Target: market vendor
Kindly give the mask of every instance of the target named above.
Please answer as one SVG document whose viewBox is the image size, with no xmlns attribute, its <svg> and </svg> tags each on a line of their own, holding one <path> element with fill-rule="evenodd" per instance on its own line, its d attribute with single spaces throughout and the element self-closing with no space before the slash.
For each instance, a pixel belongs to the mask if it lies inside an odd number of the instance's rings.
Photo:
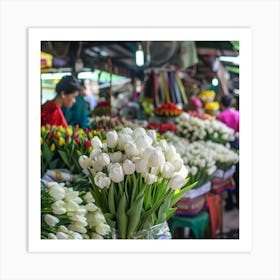
<svg viewBox="0 0 280 280">
<path fill-rule="evenodd" d="M 61 111 L 62 106 L 67 107 L 71 107 L 75 102 L 76 97 L 81 89 L 82 89 L 81 85 L 78 79 L 74 76 L 68 75 L 63 77 L 57 84 L 56 87 L 56 97 L 52 100 L 48 101 L 41 106 L 41 125 L 53 125 L 66 127 L 68 124 L 63 114 L 62 109 Z"/>
</svg>

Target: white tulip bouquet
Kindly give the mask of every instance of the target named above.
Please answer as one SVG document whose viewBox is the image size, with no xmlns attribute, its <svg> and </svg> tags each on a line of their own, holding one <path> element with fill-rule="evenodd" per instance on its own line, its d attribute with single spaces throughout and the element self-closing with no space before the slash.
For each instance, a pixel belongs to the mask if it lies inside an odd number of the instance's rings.
<svg viewBox="0 0 280 280">
<path fill-rule="evenodd" d="M 79 163 L 83 169 L 84 173 L 88 174 L 91 185 L 90 189 L 95 201 L 96 205 L 102 209 L 107 222 L 117 233 L 117 237 L 123 239 L 134 239 L 140 231 L 148 231 L 153 227 L 165 223 L 175 212 L 177 208 L 171 208 L 196 184 L 187 185 L 187 181 L 188 172 L 184 166 L 183 161 L 173 145 L 168 143 L 163 139 L 158 141 L 154 130 L 146 130 L 141 127 L 133 129 L 127 127 L 118 132 L 114 131 L 107 132 L 104 144 L 98 137 L 94 137 L 91 141 L 93 149 L 89 156 L 83 155 L 79 158 Z"/>
<path fill-rule="evenodd" d="M 70 187 L 66 187 L 64 183 L 51 182 L 43 183 L 42 181 L 41 188 L 41 239 L 98 239 L 109 238 L 110 228 L 106 222 L 103 214 L 99 208 L 95 205 L 93 195 L 89 192 L 81 191 L 77 191 Z"/>
</svg>

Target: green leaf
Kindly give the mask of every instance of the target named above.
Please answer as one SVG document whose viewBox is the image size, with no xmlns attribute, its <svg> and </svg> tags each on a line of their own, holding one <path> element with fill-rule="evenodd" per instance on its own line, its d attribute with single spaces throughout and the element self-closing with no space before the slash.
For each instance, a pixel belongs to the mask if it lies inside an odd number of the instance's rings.
<svg viewBox="0 0 280 280">
<path fill-rule="evenodd" d="M 54 154 L 50 149 L 48 145 L 44 142 L 43 141 L 42 148 L 42 153 L 47 162 L 50 162 L 52 159 Z"/>
<path fill-rule="evenodd" d="M 158 217 L 157 224 L 162 223 L 166 220 L 166 214 L 168 210 L 170 207 L 171 200 L 174 193 L 174 189 L 166 199 L 163 204 L 159 207 L 158 213 Z"/>
<path fill-rule="evenodd" d="M 198 182 L 195 182 L 191 184 L 186 186 L 185 187 L 181 189 L 179 193 L 175 193 L 171 201 L 171 207 L 176 204 L 179 200 L 183 198 L 183 197 L 187 192 L 188 191 L 195 187 L 197 183 Z"/>
<path fill-rule="evenodd" d="M 67 154 L 63 151 L 62 150 L 58 150 L 58 152 L 61 157 L 63 161 L 70 170 L 71 170 L 71 165 L 68 158 Z"/>
<path fill-rule="evenodd" d="M 170 219 L 171 216 L 176 212 L 177 208 L 170 208 L 167 212 L 166 216 L 166 220 Z"/>
<path fill-rule="evenodd" d="M 114 182 L 112 182 L 109 188 L 108 201 L 108 205 L 109 209 L 112 214 L 115 214 L 116 210 L 115 209 L 115 186 Z"/>
<path fill-rule="evenodd" d="M 117 224 L 118 228 L 117 228 L 119 236 L 123 239 L 127 238 L 126 237 L 128 221 L 128 218 L 126 213 L 127 207 L 127 202 L 125 193 L 123 193 L 117 210 Z"/>
<path fill-rule="evenodd" d="M 104 216 L 108 225 L 113 228 L 116 228 L 116 220 L 115 222 L 116 218 L 116 215 L 114 215 L 110 213 L 105 213 Z"/>
<path fill-rule="evenodd" d="M 130 238 L 137 228 L 139 224 L 141 215 L 142 208 L 143 206 L 144 194 L 141 195 L 135 202 L 128 212 L 129 220 L 127 233 L 127 237 Z"/>
</svg>

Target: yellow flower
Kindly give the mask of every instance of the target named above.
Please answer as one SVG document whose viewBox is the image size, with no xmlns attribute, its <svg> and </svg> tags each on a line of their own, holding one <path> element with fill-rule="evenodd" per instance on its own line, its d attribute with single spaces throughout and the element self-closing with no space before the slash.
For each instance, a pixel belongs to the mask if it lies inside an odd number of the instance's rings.
<svg viewBox="0 0 280 280">
<path fill-rule="evenodd" d="M 65 141 L 63 137 L 59 137 L 59 138 L 58 142 L 59 146 L 63 146 L 65 143 Z"/>
<path fill-rule="evenodd" d="M 61 124 L 59 127 L 59 131 L 63 132 L 64 130 L 64 128 Z"/>
<path fill-rule="evenodd" d="M 78 131 L 78 134 L 81 135 L 83 134 L 83 129 L 80 128 Z"/>
<path fill-rule="evenodd" d="M 91 152 L 93 149 L 93 147 L 91 146 L 89 147 L 88 148 L 88 152 Z"/>
<path fill-rule="evenodd" d="M 218 110 L 219 108 L 219 103 L 217 102 L 208 102 L 210 103 L 206 103 L 205 106 L 205 110 Z"/>
<path fill-rule="evenodd" d="M 40 155 L 41 153 L 41 158 L 42 156 L 42 149 Z"/>
<path fill-rule="evenodd" d="M 43 142 L 43 138 L 41 136 L 41 146 Z"/>
<path fill-rule="evenodd" d="M 61 137 L 61 132 L 58 131 L 56 134 L 58 138 Z"/>
<path fill-rule="evenodd" d="M 45 133 L 46 129 L 45 126 L 42 126 L 41 129 L 41 133 Z"/>
<path fill-rule="evenodd" d="M 55 144 L 53 143 L 50 148 L 51 151 L 55 151 Z"/>
<path fill-rule="evenodd" d="M 93 138 L 92 132 L 89 132 L 88 135 L 89 139 Z"/>
<path fill-rule="evenodd" d="M 71 126 L 68 126 L 66 129 L 66 134 L 70 136 L 73 134 L 73 131 Z"/>
</svg>

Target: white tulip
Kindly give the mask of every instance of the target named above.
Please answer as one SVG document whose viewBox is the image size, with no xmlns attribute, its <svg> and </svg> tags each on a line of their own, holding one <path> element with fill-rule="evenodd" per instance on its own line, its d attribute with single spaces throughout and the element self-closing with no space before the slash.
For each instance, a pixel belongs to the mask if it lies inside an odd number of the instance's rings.
<svg viewBox="0 0 280 280">
<path fill-rule="evenodd" d="M 98 234 L 93 232 L 91 235 L 91 239 L 105 239 L 100 235 Z"/>
<path fill-rule="evenodd" d="M 78 161 L 82 169 L 86 169 L 91 165 L 91 161 L 90 158 L 89 158 L 85 155 L 81 155 L 83 156 L 80 156 Z"/>
<path fill-rule="evenodd" d="M 56 235 L 52 233 L 48 233 L 48 239 L 57 239 L 57 236 Z"/>
<path fill-rule="evenodd" d="M 165 152 L 166 158 L 167 161 L 172 162 L 175 158 L 176 160 L 176 153 L 177 155 L 176 149 L 174 145 L 169 143 L 167 148 Z"/>
<path fill-rule="evenodd" d="M 175 168 L 175 172 L 176 172 L 180 171 L 183 165 L 183 161 L 182 158 L 178 157 L 176 159 L 171 162 L 171 163 L 174 167 Z"/>
<path fill-rule="evenodd" d="M 98 224 L 95 229 L 95 230 L 97 233 L 97 234 L 101 235 L 105 235 L 109 233 L 110 232 L 110 228 L 109 225 L 105 224 Z"/>
<path fill-rule="evenodd" d="M 77 211 L 79 209 L 79 205 L 75 202 L 71 200 L 69 200 L 68 202 L 67 200 L 65 207 L 67 210 L 68 211 Z"/>
<path fill-rule="evenodd" d="M 81 234 L 84 240 L 85 239 L 90 239 L 90 237 L 86 234 Z"/>
<path fill-rule="evenodd" d="M 128 127 L 124 127 L 120 132 L 120 134 L 123 134 L 132 135 L 133 131 L 132 129 Z"/>
<path fill-rule="evenodd" d="M 158 144 L 161 148 L 164 153 L 167 149 L 168 147 L 168 145 L 165 139 L 161 139 Z"/>
<path fill-rule="evenodd" d="M 94 136 L 91 140 L 91 144 L 93 148 L 102 148 L 102 143 L 99 137 L 98 136 Z"/>
<path fill-rule="evenodd" d="M 92 163 L 92 167 L 95 172 L 97 172 L 102 171 L 103 167 L 98 161 L 93 161 Z"/>
<path fill-rule="evenodd" d="M 80 215 L 85 215 L 87 213 L 87 209 L 79 207 L 80 208 L 76 210 L 76 213 Z"/>
<path fill-rule="evenodd" d="M 156 130 L 153 130 L 151 129 L 147 131 L 147 135 L 152 139 L 154 143 L 157 141 L 157 137 Z"/>
<path fill-rule="evenodd" d="M 111 165 L 109 172 L 109 177 L 113 182 L 118 183 L 124 180 L 124 175 L 122 167 L 119 163 L 115 163 Z"/>
<path fill-rule="evenodd" d="M 174 175 L 180 175 L 185 178 L 187 178 L 187 177 L 189 173 L 188 169 L 183 165 L 181 169 L 180 168 L 179 172 L 175 172 Z"/>
<path fill-rule="evenodd" d="M 118 163 L 122 162 L 123 158 L 123 156 L 122 152 L 118 151 L 118 152 L 111 153 L 110 156 L 111 162 L 113 163 L 120 162 Z"/>
<path fill-rule="evenodd" d="M 135 139 L 139 136 L 142 135 L 146 135 L 146 130 L 142 127 L 138 127 L 134 129 L 132 134 L 132 138 Z"/>
<path fill-rule="evenodd" d="M 179 189 L 185 185 L 186 184 L 186 180 L 185 179 L 182 175 L 178 174 L 171 178 L 171 179 L 168 184 L 168 187 L 175 190 L 178 189 Z"/>
<path fill-rule="evenodd" d="M 98 156 L 102 151 L 98 146 L 97 148 L 95 148 L 91 151 L 90 155 L 90 159 L 92 160 L 96 160 Z"/>
<path fill-rule="evenodd" d="M 118 140 L 118 149 L 120 150 L 124 150 L 124 145 L 127 143 L 132 141 L 132 137 L 130 135 L 126 134 L 120 134 Z"/>
<path fill-rule="evenodd" d="M 83 238 L 83 237 L 80 233 L 76 232 L 74 232 L 71 234 L 74 240 L 75 239 L 82 240 Z"/>
<path fill-rule="evenodd" d="M 106 133 L 106 138 L 107 146 L 110 148 L 115 148 L 117 146 L 118 136 L 117 132 L 114 130 L 112 131 L 110 131 Z"/>
<path fill-rule="evenodd" d="M 58 222 L 59 223 L 60 220 L 56 217 L 52 215 L 48 214 L 47 213 L 44 217 L 44 221 L 51 227 L 55 226 Z"/>
<path fill-rule="evenodd" d="M 161 173 L 164 179 L 165 178 L 171 178 L 173 175 L 175 171 L 175 170 L 174 166 L 170 163 L 169 162 L 165 162 L 161 167 Z"/>
<path fill-rule="evenodd" d="M 135 164 L 130 160 L 126 159 L 123 164 L 123 170 L 125 175 L 129 175 L 134 173 L 135 171 Z"/>
<path fill-rule="evenodd" d="M 199 169 L 195 166 L 192 166 L 190 170 L 190 173 L 194 176 L 197 174 L 198 170 Z"/>
<path fill-rule="evenodd" d="M 131 158 L 132 157 L 139 155 L 139 152 L 137 147 L 135 143 L 131 141 L 132 142 L 129 142 L 124 145 L 124 149 L 127 156 Z"/>
<path fill-rule="evenodd" d="M 56 184 L 49 188 L 48 192 L 50 196 L 54 198 L 56 200 L 60 200 L 64 198 L 65 194 L 65 190 L 63 186 L 64 184 L 63 185 L 59 184 Z"/>
<path fill-rule="evenodd" d="M 86 206 L 87 211 L 93 212 L 97 210 L 98 209 L 96 205 L 92 203 L 88 203 Z"/>
<path fill-rule="evenodd" d="M 144 151 L 144 149 L 151 146 L 153 142 L 153 139 L 147 135 L 145 134 L 141 135 L 140 135 L 135 139 L 135 143 L 136 145 L 138 150 L 143 151 Z"/>
<path fill-rule="evenodd" d="M 57 235 L 57 239 L 68 239 L 69 238 L 68 235 L 62 232 L 57 232 L 56 237 Z"/>
<path fill-rule="evenodd" d="M 95 184 L 100 188 L 102 189 L 104 188 L 108 188 L 110 184 L 111 183 L 110 178 L 108 178 L 106 174 L 101 172 L 99 172 L 95 175 L 94 180 Z"/>
<path fill-rule="evenodd" d="M 80 226 L 85 227 L 89 224 L 88 223 L 85 219 L 85 221 L 76 221 L 75 224 L 76 226 Z"/>
<path fill-rule="evenodd" d="M 147 173 L 144 177 L 144 180 L 146 184 L 150 185 L 156 182 L 158 177 L 156 175 L 148 173 L 148 175 Z"/>
<path fill-rule="evenodd" d="M 58 227 L 58 231 L 66 233 L 69 233 L 69 231 L 67 227 L 63 225 L 61 225 Z"/>
<path fill-rule="evenodd" d="M 83 222 L 87 220 L 85 216 L 78 214 L 74 213 L 73 215 L 68 215 L 70 220 L 72 221 L 79 222 Z"/>
<path fill-rule="evenodd" d="M 86 233 L 87 231 L 85 227 L 76 225 L 77 224 L 71 224 L 69 225 L 69 229 L 71 229 L 73 231 L 81 233 Z"/>
<path fill-rule="evenodd" d="M 139 173 L 144 174 L 148 172 L 147 164 L 146 163 L 143 159 L 140 159 L 136 161 L 135 164 L 136 172 Z"/>
<path fill-rule="evenodd" d="M 165 158 L 163 152 L 161 150 L 155 149 L 150 153 L 147 163 L 148 168 L 151 167 L 159 167 L 165 162 Z"/>
<path fill-rule="evenodd" d="M 61 200 L 58 200 L 52 204 L 51 207 L 53 211 L 54 214 L 63 214 L 67 212 L 66 208 L 65 207 L 65 202 Z"/>
<path fill-rule="evenodd" d="M 101 153 L 97 158 L 97 162 L 98 162 L 100 166 L 104 167 L 108 165 L 110 162 L 110 158 L 108 154 L 106 153 Z"/>
<path fill-rule="evenodd" d="M 91 193 L 92 192 L 87 192 L 84 197 L 84 199 L 85 199 L 87 203 L 95 202 L 95 201 Z"/>
</svg>

